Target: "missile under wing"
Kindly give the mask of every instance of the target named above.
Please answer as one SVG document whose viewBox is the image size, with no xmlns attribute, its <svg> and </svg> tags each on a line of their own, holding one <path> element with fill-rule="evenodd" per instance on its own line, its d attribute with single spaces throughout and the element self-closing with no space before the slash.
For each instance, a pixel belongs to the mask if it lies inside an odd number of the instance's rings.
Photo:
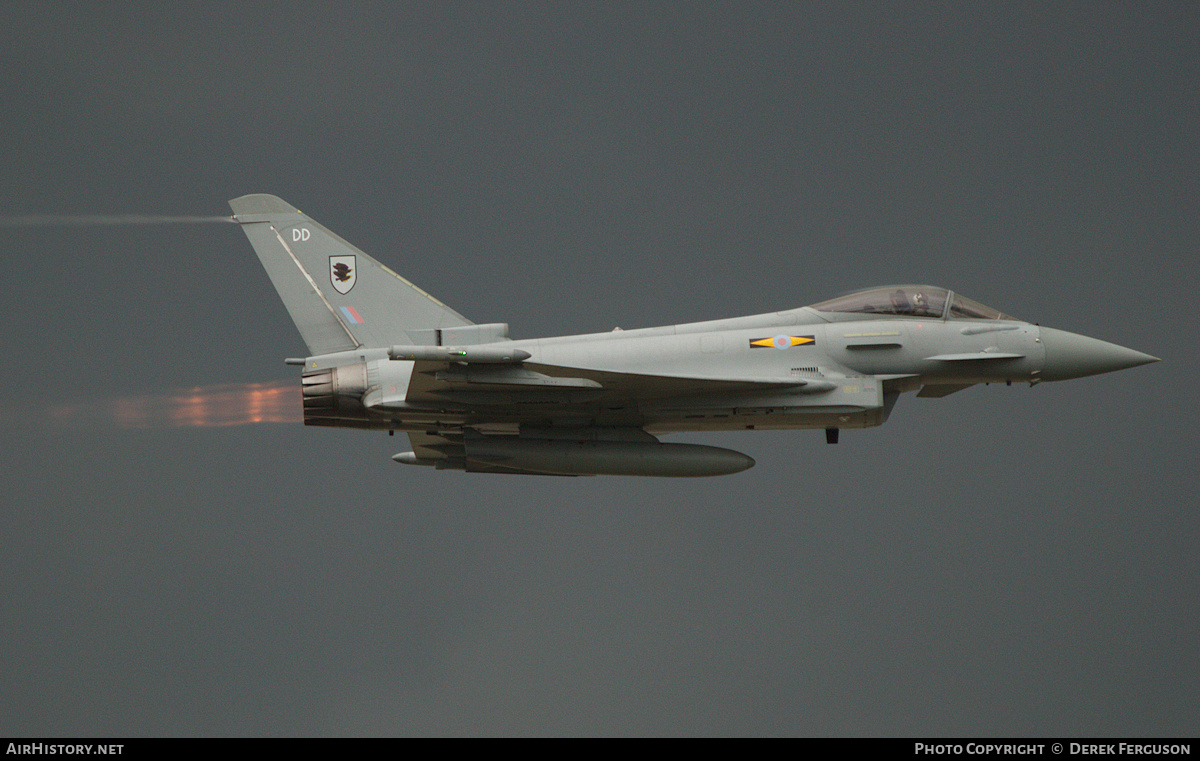
<svg viewBox="0 0 1200 761">
<path fill-rule="evenodd" d="M 925 285 L 895 285 L 859 291 L 813 305 L 757 315 L 669 326 L 551 338 L 511 340 L 506 323 L 475 324 L 277 197 L 256 193 L 229 203 L 308 347 L 308 356 L 286 360 L 300 367 L 305 424 L 407 433 L 413 449 L 394 456 L 398 463 L 472 472 L 542 475 L 712 476 L 740 472 L 755 464 L 747 455 L 723 448 L 658 441 L 658 435 L 689 431 L 819 429 L 835 444 L 841 429 L 882 425 L 901 393 L 938 398 L 981 383 L 1056 381 L 1118 370 L 1157 361 L 1154 357 L 1096 339 L 1027 323 L 946 289 Z"/>
</svg>

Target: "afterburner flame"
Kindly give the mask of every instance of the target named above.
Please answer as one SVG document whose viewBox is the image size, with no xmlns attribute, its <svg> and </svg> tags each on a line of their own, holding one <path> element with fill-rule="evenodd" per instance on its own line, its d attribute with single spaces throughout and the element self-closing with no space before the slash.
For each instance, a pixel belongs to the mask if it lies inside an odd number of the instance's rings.
<svg viewBox="0 0 1200 761">
<path fill-rule="evenodd" d="M 264 383 L 239 383 L 199 386 L 184 390 L 127 397 L 107 402 L 56 405 L 49 410 L 50 418 L 63 424 L 96 423 L 109 422 L 123 428 L 212 427 L 245 425 L 260 423 L 295 423 L 304 420 L 299 386 L 293 381 L 276 381 Z"/>
</svg>

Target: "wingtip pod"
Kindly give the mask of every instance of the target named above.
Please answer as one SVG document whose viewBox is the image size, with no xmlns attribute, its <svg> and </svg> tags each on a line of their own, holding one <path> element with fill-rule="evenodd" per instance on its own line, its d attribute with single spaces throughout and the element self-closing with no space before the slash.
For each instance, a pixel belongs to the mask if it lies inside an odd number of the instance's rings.
<svg viewBox="0 0 1200 761">
<path fill-rule="evenodd" d="M 410 345 L 406 346 L 392 345 L 387 352 L 390 360 L 462 362 L 492 364 L 519 364 L 533 355 L 527 351 L 503 347 L 473 346 L 424 346 Z"/>
<path fill-rule="evenodd" d="M 396 454 L 391 458 L 396 462 L 402 464 L 429 466 L 435 466 L 437 461 L 432 459 L 421 458 L 417 456 L 415 452 L 409 451 Z"/>
</svg>

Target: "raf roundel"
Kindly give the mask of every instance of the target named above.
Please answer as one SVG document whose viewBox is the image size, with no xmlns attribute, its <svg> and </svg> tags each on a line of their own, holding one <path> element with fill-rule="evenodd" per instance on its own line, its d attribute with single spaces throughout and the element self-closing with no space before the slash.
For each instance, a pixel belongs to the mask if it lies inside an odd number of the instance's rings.
<svg viewBox="0 0 1200 761">
<path fill-rule="evenodd" d="M 750 348 L 773 348 L 784 350 L 796 346 L 807 345 L 815 343 L 815 336 L 794 336 L 785 334 L 781 334 L 770 338 L 750 339 Z"/>
</svg>

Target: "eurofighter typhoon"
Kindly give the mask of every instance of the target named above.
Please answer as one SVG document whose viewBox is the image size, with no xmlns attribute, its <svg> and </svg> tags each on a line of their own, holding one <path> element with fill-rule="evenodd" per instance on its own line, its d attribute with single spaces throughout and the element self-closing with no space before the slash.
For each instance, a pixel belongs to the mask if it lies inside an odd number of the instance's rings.
<svg viewBox="0 0 1200 761">
<path fill-rule="evenodd" d="M 679 432 L 823 428 L 828 443 L 837 443 L 840 429 L 881 426 L 902 392 L 939 398 L 977 384 L 1058 381 L 1114 371 L 1157 361 L 1155 357 L 1096 339 L 1024 322 L 946 289 L 924 285 L 898 285 L 863 290 L 809 306 L 750 316 L 669 326 L 540 339 L 510 340 L 506 323 L 475 324 L 275 196 L 254 193 L 229 203 L 308 347 L 309 357 L 285 360 L 303 368 L 301 380 L 305 424 L 406 432 L 413 450 L 394 455 L 398 463 L 472 472 L 537 475 L 717 476 L 747 470 L 755 461 L 740 452 L 710 446 L 660 442 L 656 436 Z"/>
</svg>

